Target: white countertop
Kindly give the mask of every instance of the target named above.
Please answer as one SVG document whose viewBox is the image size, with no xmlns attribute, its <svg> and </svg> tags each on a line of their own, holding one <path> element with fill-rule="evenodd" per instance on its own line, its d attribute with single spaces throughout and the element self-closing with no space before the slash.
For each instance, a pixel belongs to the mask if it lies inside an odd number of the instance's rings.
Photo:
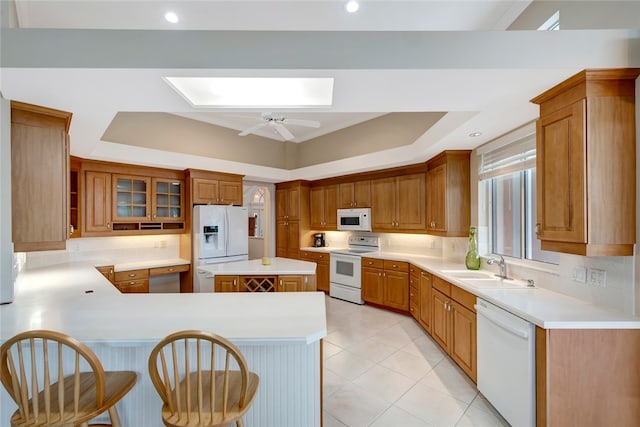
<svg viewBox="0 0 640 427">
<path fill-rule="evenodd" d="M 191 263 L 189 260 L 178 258 L 169 259 L 149 260 L 132 262 L 122 263 L 114 263 L 113 261 L 106 259 L 100 259 L 91 261 L 94 267 L 101 267 L 113 265 L 116 272 L 121 271 L 127 271 L 141 269 L 156 268 L 177 265 L 186 265 Z"/>
<path fill-rule="evenodd" d="M 344 248 L 338 247 L 328 247 L 324 246 L 326 247 L 303 247 L 299 249 L 302 251 L 307 251 L 323 253 L 329 253 L 336 250 L 342 249 Z"/>
<path fill-rule="evenodd" d="M 233 262 L 218 264 L 211 264 L 197 267 L 199 271 L 204 271 L 214 276 L 217 275 L 311 275 L 315 274 L 316 268 L 316 263 L 312 262 L 277 257 L 275 258 L 269 258 L 271 264 L 267 265 L 263 265 L 261 259 Z"/>
<path fill-rule="evenodd" d="M 16 297 L 13 303 L 0 306 L 0 341 L 22 331 L 42 328 L 61 331 L 86 342 L 132 342 L 157 341 L 174 331 L 185 329 L 199 329 L 213 331 L 236 342 L 261 343 L 292 341 L 314 342 L 326 336 L 326 318 L 324 293 L 318 292 L 266 293 L 122 294 L 97 271 L 91 261 L 59 264 L 41 268 L 24 270 L 18 277 L 16 284 Z M 312 265 L 313 269 L 305 268 L 301 274 L 314 274 L 315 263 L 303 263 Z"/>
<path fill-rule="evenodd" d="M 521 281 L 512 281 L 502 282 L 506 285 L 519 284 L 518 288 L 506 288 L 483 289 L 478 285 L 474 285 L 473 281 L 455 277 L 445 271 L 462 271 L 467 269 L 463 263 L 455 263 L 435 257 L 429 257 L 410 254 L 379 251 L 363 254 L 363 257 L 368 257 L 406 261 L 422 269 L 438 276 L 468 291 L 477 296 L 545 329 L 640 329 L 640 318 L 604 308 L 562 294 L 538 287 L 529 288 Z"/>
</svg>

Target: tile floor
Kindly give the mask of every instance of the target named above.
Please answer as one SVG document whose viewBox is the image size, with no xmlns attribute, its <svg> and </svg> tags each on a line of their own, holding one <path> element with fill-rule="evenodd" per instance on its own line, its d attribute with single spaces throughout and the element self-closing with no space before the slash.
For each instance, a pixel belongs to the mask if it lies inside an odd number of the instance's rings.
<svg viewBox="0 0 640 427">
<path fill-rule="evenodd" d="M 366 305 L 362 306 L 326 297 L 328 335 L 324 341 L 324 427 L 402 427 L 505 426 L 509 425 L 479 393 L 473 383 L 440 348 L 422 328 L 410 317 L 371 307 Z"/>
</svg>

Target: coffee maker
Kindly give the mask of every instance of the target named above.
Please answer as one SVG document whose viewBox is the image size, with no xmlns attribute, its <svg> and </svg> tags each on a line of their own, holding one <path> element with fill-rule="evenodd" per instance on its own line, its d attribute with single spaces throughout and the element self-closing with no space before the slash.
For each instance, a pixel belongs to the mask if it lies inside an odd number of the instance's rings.
<svg viewBox="0 0 640 427">
<path fill-rule="evenodd" d="M 324 247 L 325 245 L 325 233 L 315 233 L 314 236 L 314 242 L 313 246 L 316 247 Z"/>
</svg>

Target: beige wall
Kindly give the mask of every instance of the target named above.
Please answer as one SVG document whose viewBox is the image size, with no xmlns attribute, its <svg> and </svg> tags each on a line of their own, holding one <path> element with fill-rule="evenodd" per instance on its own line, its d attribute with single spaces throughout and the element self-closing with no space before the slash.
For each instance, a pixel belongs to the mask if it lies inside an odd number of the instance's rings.
<svg viewBox="0 0 640 427">
<path fill-rule="evenodd" d="M 289 170 L 333 161 L 406 145 L 413 143 L 438 121 L 445 113 L 434 112 L 390 113 L 361 123 L 302 143 L 282 142 L 254 135 L 238 136 L 238 131 L 167 113 L 119 112 L 114 118 L 102 137 L 104 141 L 173 152 L 189 154 Z"/>
</svg>

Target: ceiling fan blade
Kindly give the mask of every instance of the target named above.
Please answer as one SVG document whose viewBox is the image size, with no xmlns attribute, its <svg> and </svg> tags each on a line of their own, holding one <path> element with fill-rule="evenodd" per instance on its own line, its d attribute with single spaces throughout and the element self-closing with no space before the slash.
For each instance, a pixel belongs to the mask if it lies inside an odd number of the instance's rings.
<svg viewBox="0 0 640 427">
<path fill-rule="evenodd" d="M 266 121 L 258 124 L 244 130 L 237 135 L 241 136 L 245 136 L 252 133 L 257 130 L 267 125 Z"/>
<path fill-rule="evenodd" d="M 283 137 L 285 141 L 288 141 L 294 139 L 294 135 L 285 127 L 282 124 L 278 123 L 273 123 L 273 126 L 278 133 Z"/>
<path fill-rule="evenodd" d="M 302 126 L 315 128 L 319 128 L 320 126 L 320 122 L 318 121 L 299 119 L 293 119 L 285 118 L 282 122 L 285 124 L 289 124 Z"/>
</svg>

